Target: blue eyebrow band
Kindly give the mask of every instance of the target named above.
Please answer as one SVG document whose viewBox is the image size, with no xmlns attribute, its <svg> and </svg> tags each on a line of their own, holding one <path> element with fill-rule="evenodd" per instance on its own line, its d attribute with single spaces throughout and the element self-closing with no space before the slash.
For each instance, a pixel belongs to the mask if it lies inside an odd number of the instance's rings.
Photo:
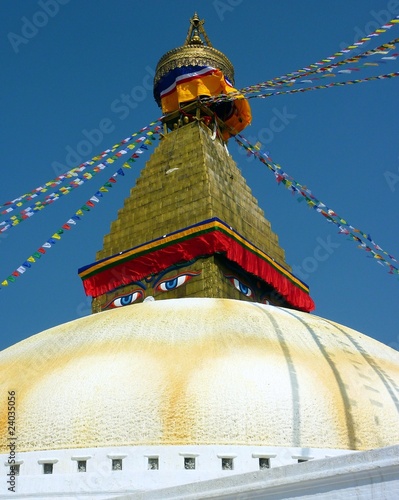
<svg viewBox="0 0 399 500">
<path fill-rule="evenodd" d="M 107 293 L 112 293 L 126 287 L 127 286 L 136 285 L 145 290 L 147 289 L 146 285 L 144 284 L 140 281 L 133 281 L 128 284 L 123 285 L 114 289 L 110 292 Z M 126 292 L 126 296 L 127 295 L 132 292 Z"/>
<path fill-rule="evenodd" d="M 191 260 L 183 263 L 179 265 L 180 264 L 175 264 L 169 267 L 161 272 L 157 275 L 156 274 L 153 278 L 157 277 L 153 284 L 154 288 L 162 278 L 169 272 L 173 270 L 178 270 L 193 264 L 194 263 L 196 259 Z"/>
</svg>

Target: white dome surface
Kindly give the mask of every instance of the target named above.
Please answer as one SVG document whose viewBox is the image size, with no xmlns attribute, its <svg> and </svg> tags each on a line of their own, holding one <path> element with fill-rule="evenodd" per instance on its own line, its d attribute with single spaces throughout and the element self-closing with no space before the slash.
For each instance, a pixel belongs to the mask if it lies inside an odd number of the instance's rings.
<svg viewBox="0 0 399 500">
<path fill-rule="evenodd" d="M 359 450 L 385 447 L 399 442 L 399 353 L 392 349 L 356 331 L 325 319 L 301 312 L 248 302 L 223 299 L 188 298 L 148 302 L 92 315 L 46 330 L 0 353 L 0 377 L 3 395 L 12 390 L 16 393 L 16 422 L 19 452 L 30 451 L 98 447 L 169 445 L 245 445 Z M 1 425 L 1 452 L 7 452 L 7 425 Z"/>
</svg>

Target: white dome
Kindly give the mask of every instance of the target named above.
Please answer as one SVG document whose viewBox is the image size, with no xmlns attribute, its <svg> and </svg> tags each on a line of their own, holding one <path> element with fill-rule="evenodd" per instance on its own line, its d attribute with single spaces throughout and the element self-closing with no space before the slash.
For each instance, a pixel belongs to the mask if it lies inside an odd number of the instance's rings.
<svg viewBox="0 0 399 500">
<path fill-rule="evenodd" d="M 144 303 L 96 314 L 52 328 L 19 343 L 0 353 L 0 376 L 3 394 L 12 389 L 17 395 L 18 451 L 28 451 L 117 446 L 169 445 L 248 445 L 325 448 L 356 450 L 388 446 L 399 441 L 398 395 L 399 359 L 398 352 L 354 330 L 316 316 L 287 309 L 227 299 L 197 299 L 187 298 Z M 7 425 L 1 427 L 1 452 L 7 452 Z"/>
</svg>

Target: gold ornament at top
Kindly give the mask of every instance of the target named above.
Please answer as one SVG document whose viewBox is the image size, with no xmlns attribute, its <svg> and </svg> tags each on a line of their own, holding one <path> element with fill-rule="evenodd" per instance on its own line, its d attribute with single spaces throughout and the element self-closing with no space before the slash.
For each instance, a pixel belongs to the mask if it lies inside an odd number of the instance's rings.
<svg viewBox="0 0 399 500">
<path fill-rule="evenodd" d="M 154 81 L 155 86 L 163 76 L 174 69 L 179 67 L 196 65 L 203 66 L 211 66 L 221 70 L 233 86 L 234 84 L 234 68 L 231 62 L 224 54 L 213 47 L 204 29 L 204 20 L 200 20 L 196 12 L 190 20 L 190 25 L 185 43 L 183 46 L 170 50 L 162 56 L 157 65 Z"/>
</svg>

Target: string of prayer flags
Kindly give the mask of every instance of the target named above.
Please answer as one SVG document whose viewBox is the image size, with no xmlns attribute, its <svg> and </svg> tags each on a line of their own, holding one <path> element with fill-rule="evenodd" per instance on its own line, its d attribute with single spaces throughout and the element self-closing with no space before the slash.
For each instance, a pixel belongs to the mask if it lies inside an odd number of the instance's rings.
<svg viewBox="0 0 399 500">
<path fill-rule="evenodd" d="M 281 80 L 286 80 L 293 77 L 302 76 L 314 69 L 318 69 L 324 66 L 326 62 L 331 62 L 345 54 L 352 52 L 371 40 L 371 39 L 379 36 L 387 31 L 399 23 L 399 15 L 398 15 L 368 35 L 362 38 L 358 41 L 346 47 L 319 61 L 287 74 L 269 80 L 262 83 L 262 85 L 272 85 Z M 252 87 L 247 87 L 239 91 L 243 93 Z"/>
<path fill-rule="evenodd" d="M 363 59 L 378 55 L 382 55 L 377 61 L 369 62 L 365 62 L 358 67 L 352 67 L 342 70 L 338 70 L 337 73 L 350 73 L 354 71 L 359 71 L 361 67 L 374 66 L 378 66 L 385 63 L 388 60 L 396 60 L 399 54 L 395 53 L 388 57 L 389 52 L 395 49 L 395 44 L 399 43 L 399 38 L 396 38 L 374 49 L 369 50 L 362 53 L 322 67 L 315 67 L 317 68 L 295 76 L 291 76 L 287 79 L 280 79 L 275 82 L 271 81 L 258 84 L 254 86 L 248 87 L 252 92 L 259 91 L 263 88 L 270 87 L 278 87 L 292 85 L 295 83 L 307 83 L 322 78 L 337 76 L 331 72 L 344 65 L 358 63 Z M 298 80 L 315 74 L 322 75 L 318 78 L 313 77 L 309 80 Z"/>
<path fill-rule="evenodd" d="M 268 93 L 261 94 L 249 96 L 245 97 L 248 99 L 255 98 L 267 98 L 273 95 L 278 95 L 300 93 L 315 90 L 325 89 L 337 86 L 353 85 L 354 84 L 363 83 L 375 80 L 379 80 L 398 77 L 399 75 L 399 71 L 391 73 L 359 79 L 340 82 L 332 82 L 325 85 L 319 85 L 310 87 L 293 89 L 289 90 L 272 92 Z"/>
<path fill-rule="evenodd" d="M 388 57 L 389 52 L 395 48 L 395 44 L 399 42 L 397 38 L 376 48 L 357 55 L 345 59 L 326 66 L 316 68 L 305 73 L 301 73 L 295 76 L 291 76 L 287 79 L 281 79 L 275 82 L 271 81 L 256 84 L 241 90 L 242 94 L 256 93 L 265 89 L 272 90 L 276 88 L 280 88 L 286 86 L 291 86 L 295 84 L 301 84 L 308 83 L 325 78 L 334 78 L 338 75 L 349 74 L 355 71 L 359 71 L 363 67 L 379 66 L 386 63 L 387 60 L 396 60 L 399 54 L 395 53 Z M 352 66 L 346 69 L 340 69 L 334 74 L 334 70 L 348 64 L 352 65 L 362 61 L 362 59 L 369 58 L 377 55 L 381 55 L 381 57 L 373 62 L 366 62 L 355 67 Z M 302 79 L 310 76 L 312 79 Z M 317 73 L 317 77 L 313 76 Z"/>
<path fill-rule="evenodd" d="M 26 193 L 11 201 L 0 204 L 0 208 L 6 207 L 0 213 L 0 215 L 4 215 L 18 208 L 24 204 L 39 196 L 41 194 L 47 192 L 50 187 L 55 187 L 74 177 L 78 177 L 80 173 L 87 169 L 87 167 L 93 165 L 98 161 L 102 160 L 124 145 L 129 143 L 140 134 L 154 126 L 154 132 L 146 134 L 146 135 L 150 136 L 160 130 L 159 124 L 161 120 L 161 117 L 126 138 L 117 143 L 111 148 L 104 151 L 96 155 L 89 160 L 73 168 L 53 179 L 27 193 Z M 106 160 L 106 164 L 111 164 L 118 158 L 128 152 L 123 150 L 118 152 L 112 157 Z M 80 180 L 76 179 L 75 181 L 79 186 Z M 53 194 L 47 195 L 51 197 Z"/>
<path fill-rule="evenodd" d="M 108 188 L 112 188 L 117 181 L 118 176 L 124 177 L 125 175 L 123 168 L 118 168 L 118 170 L 100 187 L 98 191 L 85 202 L 64 224 L 34 252 L 15 270 L 4 280 L 0 284 L 3 288 L 15 282 L 17 277 L 22 275 L 40 258 L 61 239 L 65 232 L 70 230 L 77 225 L 77 222 L 81 220 L 83 216 L 98 204 L 104 193 L 109 192 Z M 134 154 L 127 161 L 128 168 L 131 168 L 129 162 L 139 150 L 143 154 L 145 150 L 149 150 L 147 146 L 154 143 L 147 138 L 160 132 L 160 126 L 156 126 L 153 130 L 141 137 L 135 141 L 140 145 Z M 139 131 L 142 132 L 148 129 L 148 126 Z M 152 122 L 151 126 L 158 122 Z"/>
<path fill-rule="evenodd" d="M 298 76 L 273 84 L 272 87 L 279 87 L 302 83 L 307 83 L 324 78 L 335 77 L 339 74 L 349 74 L 355 71 L 360 71 L 361 68 L 366 67 L 377 67 L 387 62 L 385 61 L 392 61 L 397 59 L 399 55 L 398 53 L 394 53 L 388 56 L 389 52 L 396 48 L 395 44 L 399 43 L 399 37 L 393 40 L 376 48 L 332 64 Z M 373 62 L 365 62 L 356 66 L 352 66 L 345 69 L 338 69 L 336 73 L 333 73 L 334 70 L 348 64 L 352 65 L 361 62 L 362 60 L 376 55 L 380 55 L 379 59 L 374 58 Z M 316 78 L 312 76 L 310 79 L 302 80 L 303 77 L 308 77 L 313 74 L 321 75 Z M 269 88 L 272 85 L 268 85 Z"/>
<path fill-rule="evenodd" d="M 394 72 L 386 74 L 359 79 L 339 82 L 331 82 L 325 85 L 320 85 L 302 88 L 298 88 L 287 90 L 276 90 L 272 89 L 272 92 L 261 93 L 253 95 L 245 95 L 246 99 L 250 99 L 257 98 L 265 99 L 272 96 L 288 94 L 301 93 L 309 91 L 316 90 L 331 88 L 337 86 L 342 86 L 368 82 L 370 81 L 394 78 L 399 76 L 399 72 Z M 213 103 L 218 103 L 230 100 L 230 97 L 226 95 L 221 95 L 211 102 Z M 207 104 L 211 103 L 207 100 Z"/>
<path fill-rule="evenodd" d="M 57 190 L 47 195 L 43 200 L 39 200 L 22 210 L 16 215 L 12 215 L 11 217 L 0 222 L 0 233 L 2 233 L 26 220 L 39 211 L 58 200 L 61 196 L 69 194 L 73 190 L 79 187 L 96 176 L 100 172 L 105 169 L 108 165 L 112 163 L 129 152 L 125 149 L 121 149 L 117 154 L 93 167 L 90 171 L 86 172 L 81 176 L 78 176 L 70 182 L 68 186 L 62 186 Z M 148 145 L 152 144 L 148 137 L 152 137 L 159 132 L 161 126 L 155 126 L 153 130 L 149 130 L 146 134 L 135 141 L 134 148 L 139 147 L 136 153 L 141 154 L 148 149 Z M 146 129 L 159 122 L 153 122 L 148 126 L 138 132 L 133 134 L 128 138 L 123 140 L 124 143 L 131 140 Z M 10 207 L 1 213 L 7 214 L 14 208 Z M 116 144 L 112 149 L 108 149 L 109 152 L 120 146 L 120 144 Z M 24 202 L 28 201 L 27 197 Z"/>
<path fill-rule="evenodd" d="M 359 248 L 364 250 L 370 254 L 379 264 L 389 268 L 389 274 L 399 274 L 399 269 L 392 262 L 398 263 L 395 257 L 385 251 L 372 239 L 371 235 L 351 225 L 334 211 L 324 203 L 317 199 L 307 187 L 301 184 L 282 170 L 281 166 L 275 163 L 266 152 L 262 152 L 258 145 L 254 146 L 245 138 L 239 133 L 235 138 L 236 142 L 250 154 L 254 156 L 270 169 L 274 174 L 278 184 L 282 184 L 294 194 L 302 196 L 298 200 L 304 200 L 310 208 L 314 209 L 324 217 L 329 222 L 336 224 L 339 230 L 338 233 L 346 235 L 353 241 L 357 242 Z"/>
<path fill-rule="evenodd" d="M 322 60 L 301 69 L 273 79 L 243 88 L 234 93 L 222 94 L 202 100 L 205 102 L 211 103 L 229 101 L 235 99 L 239 95 L 244 95 L 248 100 L 249 94 L 258 93 L 266 89 L 270 91 L 283 86 L 291 86 L 296 83 L 311 83 L 322 78 L 328 78 L 335 77 L 338 73 L 331 73 L 337 68 L 344 65 L 356 63 L 366 58 L 380 54 L 382 56 L 378 62 L 366 62 L 359 67 L 351 67 L 337 72 L 342 75 L 355 71 L 359 71 L 361 67 L 374 66 L 378 66 L 385 63 L 390 60 L 396 60 L 399 54 L 395 53 L 388 57 L 388 53 L 395 48 L 395 44 L 399 42 L 399 38 L 394 39 L 375 48 L 347 58 L 341 61 L 335 61 L 335 59 L 356 49 L 368 41 L 374 36 L 378 36 L 392 27 L 399 24 L 399 16 L 397 16 L 379 30 L 363 38 L 358 42 Z M 297 80 L 315 74 L 319 75 L 310 79 L 298 81 Z M 266 96 L 275 94 L 271 93 Z M 324 63 L 332 63 L 327 65 Z M 366 79 L 362 81 L 370 81 Z"/>
</svg>

